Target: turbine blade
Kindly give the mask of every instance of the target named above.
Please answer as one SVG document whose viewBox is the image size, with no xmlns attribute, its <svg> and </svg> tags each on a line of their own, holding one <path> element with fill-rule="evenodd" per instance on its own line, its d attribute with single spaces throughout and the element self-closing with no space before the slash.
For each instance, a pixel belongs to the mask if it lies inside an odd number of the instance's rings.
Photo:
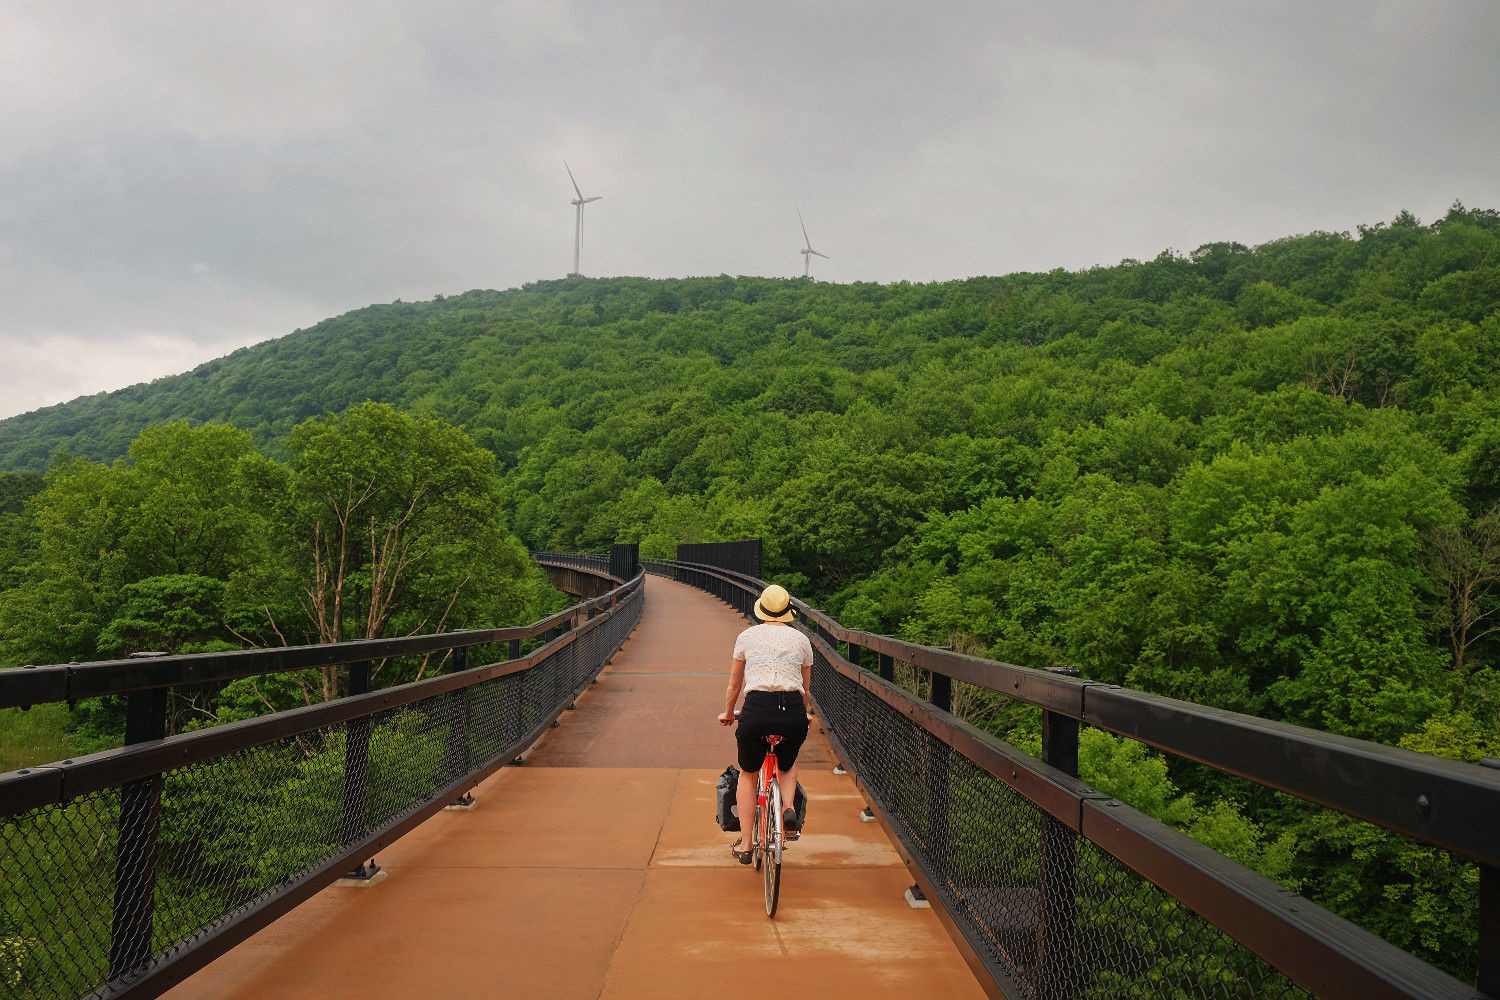
<svg viewBox="0 0 1500 1000">
<path fill-rule="evenodd" d="M 584 203 L 587 203 L 596 201 L 601 200 L 603 196 L 593 196 L 583 199 Z"/>
<path fill-rule="evenodd" d="M 810 237 L 808 237 L 804 222 L 800 214 L 800 208 L 797 213 L 804 237 L 805 243 L 808 248 L 811 249 Z"/>
<path fill-rule="evenodd" d="M 831 259 L 828 255 L 815 250 L 810 250 L 810 252 L 816 255 L 825 259 Z"/>
<path fill-rule="evenodd" d="M 577 194 L 577 197 L 581 200 L 583 197 L 574 177 L 571 173 L 571 169 L 564 159 L 565 167 L 565 171 L 566 169 Z"/>
</svg>

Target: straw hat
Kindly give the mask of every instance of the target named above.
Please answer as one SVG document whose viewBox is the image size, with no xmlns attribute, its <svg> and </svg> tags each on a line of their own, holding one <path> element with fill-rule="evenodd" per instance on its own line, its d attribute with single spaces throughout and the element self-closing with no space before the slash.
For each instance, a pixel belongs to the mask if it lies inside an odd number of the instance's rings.
<svg viewBox="0 0 1500 1000">
<path fill-rule="evenodd" d="M 789 622 L 796 616 L 788 593 L 782 586 L 771 584 L 764 589 L 754 607 L 754 612 L 762 621 Z"/>
</svg>

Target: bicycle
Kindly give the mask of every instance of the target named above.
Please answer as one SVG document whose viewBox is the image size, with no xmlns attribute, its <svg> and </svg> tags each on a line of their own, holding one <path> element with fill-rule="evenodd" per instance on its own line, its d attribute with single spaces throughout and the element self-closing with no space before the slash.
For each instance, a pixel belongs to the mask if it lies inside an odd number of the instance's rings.
<svg viewBox="0 0 1500 1000">
<path fill-rule="evenodd" d="M 800 839 L 800 827 L 789 833 L 785 830 L 783 800 L 779 780 L 779 763 L 775 748 L 784 738 L 779 735 L 767 735 L 768 749 L 757 776 L 756 806 L 753 821 L 745 837 L 755 869 L 763 874 L 765 889 L 765 908 L 768 918 L 774 918 L 778 906 L 781 864 L 787 842 Z M 742 712 L 735 710 L 732 717 L 737 720 Z"/>
<path fill-rule="evenodd" d="M 784 849 L 788 840 L 783 821 L 783 803 L 778 776 L 779 763 L 774 750 L 783 737 L 772 735 L 766 738 L 770 745 L 758 775 L 756 806 L 750 843 L 754 868 L 763 873 L 765 893 L 765 910 L 768 918 L 774 918 L 778 906 L 780 877 Z"/>
</svg>

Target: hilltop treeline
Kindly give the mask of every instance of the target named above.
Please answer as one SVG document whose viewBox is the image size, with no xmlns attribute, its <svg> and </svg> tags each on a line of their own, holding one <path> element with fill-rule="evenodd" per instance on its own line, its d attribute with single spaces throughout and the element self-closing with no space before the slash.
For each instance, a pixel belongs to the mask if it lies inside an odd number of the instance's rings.
<svg viewBox="0 0 1500 1000">
<path fill-rule="evenodd" d="M 29 496 L 77 464 L 121 457 L 143 428 L 174 419 L 231 422 L 280 463 L 296 424 L 373 399 L 457 426 L 498 457 L 499 501 L 515 533 L 534 546 L 586 549 L 637 539 L 647 554 L 669 554 L 676 542 L 764 536 L 770 573 L 852 624 L 1034 666 L 1076 663 L 1088 677 L 1466 760 L 1500 753 L 1500 252 L 1500 213 L 1457 206 L 1428 226 L 1407 214 L 1350 234 L 1312 233 L 1251 248 L 1228 242 L 1080 272 L 1033 273 L 923 285 L 830 284 L 750 278 L 568 280 L 360 310 L 156 383 L 0 422 L 0 501 L 24 520 Z M 1472 970 L 1474 868 L 1347 821 L 1090 738 L 1084 761 L 1097 780 L 1428 958 Z M 975 717 L 1024 746 L 1034 738 L 1034 719 L 979 698 Z"/>
</svg>

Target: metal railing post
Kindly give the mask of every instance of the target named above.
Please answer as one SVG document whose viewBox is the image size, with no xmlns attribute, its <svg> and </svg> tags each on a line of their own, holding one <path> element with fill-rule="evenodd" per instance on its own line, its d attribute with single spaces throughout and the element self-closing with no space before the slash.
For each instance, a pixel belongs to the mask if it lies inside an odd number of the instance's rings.
<svg viewBox="0 0 1500 1000">
<path fill-rule="evenodd" d="M 571 675 L 579 645 L 576 640 L 567 645 L 557 656 L 553 668 L 553 701 L 561 698 L 568 686 L 568 679 Z M 576 624 L 571 615 L 567 620 L 565 632 L 572 631 Z"/>
<path fill-rule="evenodd" d="M 148 960 L 153 953 L 153 943 L 162 775 L 157 774 L 121 786 L 115 869 L 114 898 L 109 955 L 110 978 L 118 977 Z M 125 736 L 126 746 L 166 737 L 167 688 L 131 692 L 128 696 Z M 164 653 L 136 654 L 136 656 L 158 656 Z"/>
<path fill-rule="evenodd" d="M 929 745 L 933 751 L 929 759 L 928 775 L 929 779 L 928 852 L 934 867 L 945 875 L 951 867 L 952 857 L 950 822 L 951 800 L 951 770 L 949 756 L 950 748 L 936 740 L 930 740 Z M 931 675 L 930 701 L 934 708 L 947 712 L 951 711 L 952 678 L 934 671 Z"/>
<path fill-rule="evenodd" d="M 878 673 L 881 678 L 888 682 L 894 683 L 894 657 L 886 653 L 877 653 L 877 660 Z"/>
<path fill-rule="evenodd" d="M 1479 866 L 1479 924 L 1478 947 L 1479 957 L 1476 986 L 1481 992 L 1491 996 L 1500 996 L 1500 868 L 1480 861 Z M 1485 767 L 1500 769 L 1500 759 L 1486 758 L 1479 762 Z"/>
<path fill-rule="evenodd" d="M 530 670 L 526 670 L 511 675 L 506 681 L 506 690 L 512 702 L 509 713 L 511 729 L 507 734 L 507 739 L 515 739 L 525 732 L 526 722 L 524 717 L 526 685 Z M 524 762 L 522 756 L 516 756 L 511 763 L 518 765 Z"/>
<path fill-rule="evenodd" d="M 1043 814 L 1040 836 L 1039 892 L 1040 902 L 1037 935 L 1039 978 L 1038 1000 L 1069 1000 L 1076 995 L 1075 968 L 1076 926 L 1076 839 L 1074 833 L 1051 815 Z M 1078 777 L 1079 720 L 1045 709 L 1042 720 L 1043 761 L 1073 777 Z M 1080 671 L 1074 666 L 1049 667 L 1049 672 L 1078 678 Z"/>
<path fill-rule="evenodd" d="M 369 753 L 371 722 L 369 715 L 350 720 L 346 725 L 346 755 L 340 829 L 340 844 L 351 845 L 364 837 L 369 780 Z M 371 665 L 369 660 L 352 664 L 349 669 L 349 696 L 367 693 L 370 685 Z M 380 870 L 372 857 L 348 873 L 346 877 L 364 879 L 372 877 Z"/>
<path fill-rule="evenodd" d="M 507 691 L 511 694 L 513 702 L 511 716 L 513 731 L 507 735 L 511 738 L 519 737 L 525 730 L 524 706 L 525 696 L 525 688 L 530 671 L 526 670 L 512 675 L 507 679 Z M 509 660 L 521 659 L 521 640 L 514 639 L 509 642 Z M 523 764 L 523 758 L 518 756 L 513 759 L 512 764 Z"/>
<path fill-rule="evenodd" d="M 458 688 L 451 693 L 450 722 L 447 752 L 447 771 L 450 779 L 456 779 L 468 772 L 468 702 L 469 688 Z M 453 651 L 453 672 L 457 673 L 468 669 L 468 647 L 455 647 Z M 474 801 L 471 791 L 466 791 L 450 805 L 457 807 L 471 807 Z"/>
<path fill-rule="evenodd" d="M 1481 992 L 1491 996 L 1500 996 L 1500 868 L 1480 862 L 1479 867 L 1480 882 L 1479 901 L 1479 965 L 1476 985 Z"/>
<path fill-rule="evenodd" d="M 946 712 L 951 712 L 952 700 L 952 679 L 947 675 L 938 673 L 934 671 L 931 676 L 931 687 L 930 700 L 934 707 Z"/>
</svg>

